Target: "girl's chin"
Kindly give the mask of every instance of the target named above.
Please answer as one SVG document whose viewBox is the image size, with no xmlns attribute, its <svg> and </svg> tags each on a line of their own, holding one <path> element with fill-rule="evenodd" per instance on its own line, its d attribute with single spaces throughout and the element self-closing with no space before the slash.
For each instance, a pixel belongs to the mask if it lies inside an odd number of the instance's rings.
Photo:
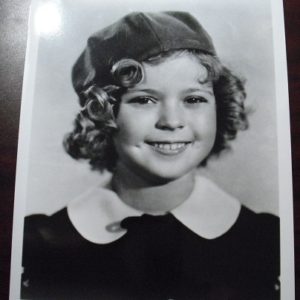
<svg viewBox="0 0 300 300">
<path fill-rule="evenodd" d="M 143 170 L 143 176 L 145 179 L 158 184 L 159 183 L 164 184 L 173 181 L 180 180 L 180 179 L 190 175 L 194 176 L 196 168 L 191 169 L 187 170 L 177 170 L 179 171 L 171 170 L 169 171 L 162 168 L 159 169 L 161 170 L 152 170 L 154 169 Z"/>
</svg>

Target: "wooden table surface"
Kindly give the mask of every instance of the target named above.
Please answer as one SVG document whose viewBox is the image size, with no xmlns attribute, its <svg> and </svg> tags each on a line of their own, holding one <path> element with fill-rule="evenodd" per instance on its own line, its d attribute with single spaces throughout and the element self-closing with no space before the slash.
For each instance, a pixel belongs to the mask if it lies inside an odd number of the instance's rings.
<svg viewBox="0 0 300 300">
<path fill-rule="evenodd" d="M 296 285 L 296 299 L 300 299 L 300 0 L 285 0 L 284 3 L 285 18 L 286 40 L 287 51 L 288 69 L 289 88 L 290 106 L 291 128 L 292 150 L 293 178 L 294 208 L 294 221 L 295 253 L 295 267 L 296 275 L 295 273 Z"/>
<path fill-rule="evenodd" d="M 19 121 L 21 93 L 24 65 L 26 43 L 27 25 L 29 6 L 29 0 L 8 0 L 0 2 L 0 299 L 4 300 L 8 298 L 11 242 L 15 173 L 17 146 L 17 140 Z M 300 0 L 284 0 L 288 66 L 290 103 L 293 170 L 294 198 L 295 241 L 296 296 L 296 299 L 300 299 Z"/>
</svg>

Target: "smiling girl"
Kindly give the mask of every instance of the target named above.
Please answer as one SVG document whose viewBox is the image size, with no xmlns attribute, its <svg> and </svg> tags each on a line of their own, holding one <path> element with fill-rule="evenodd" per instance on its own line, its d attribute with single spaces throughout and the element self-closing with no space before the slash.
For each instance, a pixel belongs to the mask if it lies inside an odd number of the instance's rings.
<svg viewBox="0 0 300 300">
<path fill-rule="evenodd" d="M 27 299 L 218 299 L 279 299 L 279 237 L 278 218 L 268 214 L 255 214 L 210 181 L 197 175 L 197 168 L 203 168 L 210 157 L 229 147 L 228 142 L 236 137 L 237 132 L 247 128 L 247 115 L 244 107 L 245 95 L 243 82 L 219 61 L 210 36 L 190 14 L 182 12 L 160 13 L 132 13 L 91 36 L 85 49 L 73 67 L 72 81 L 82 107 L 76 118 L 73 132 L 67 135 L 64 144 L 68 154 L 77 159 L 87 159 L 94 169 L 112 171 L 112 179 L 103 187 L 96 187 L 74 200 L 65 208 L 51 216 L 37 215 L 27 217 L 25 223 L 23 262 L 24 267 L 22 296 Z"/>
</svg>

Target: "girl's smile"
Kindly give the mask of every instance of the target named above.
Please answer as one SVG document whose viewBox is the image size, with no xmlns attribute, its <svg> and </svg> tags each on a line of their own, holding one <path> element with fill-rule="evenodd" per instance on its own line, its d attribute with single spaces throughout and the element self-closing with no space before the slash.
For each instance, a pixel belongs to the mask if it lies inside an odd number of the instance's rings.
<svg viewBox="0 0 300 300">
<path fill-rule="evenodd" d="M 146 143 L 153 148 L 153 150 L 163 155 L 176 155 L 181 153 L 186 150 L 186 148 L 192 143 L 190 142 L 157 142 L 159 141 L 151 142 L 147 141 Z"/>
<path fill-rule="evenodd" d="M 214 144 L 216 132 L 216 109 L 215 98 L 211 82 L 207 80 L 207 71 L 192 54 L 183 53 L 169 58 L 156 65 L 144 64 L 144 79 L 134 87 L 129 89 L 121 98 L 119 110 L 116 120 L 119 130 L 114 137 L 114 142 L 119 158 L 118 164 L 121 164 L 140 176 L 152 180 L 170 181 L 181 177 L 194 170 L 209 154 Z"/>
</svg>

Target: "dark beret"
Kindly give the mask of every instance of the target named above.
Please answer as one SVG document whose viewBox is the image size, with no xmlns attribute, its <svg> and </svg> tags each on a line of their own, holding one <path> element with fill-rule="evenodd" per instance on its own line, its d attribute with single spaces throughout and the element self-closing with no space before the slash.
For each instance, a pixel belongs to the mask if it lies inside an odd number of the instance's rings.
<svg viewBox="0 0 300 300">
<path fill-rule="evenodd" d="M 134 59 L 140 62 L 164 52 L 172 50 L 187 49 L 192 49 L 213 55 L 217 55 L 216 54 L 211 38 L 205 30 L 193 16 L 185 12 L 174 12 L 146 13 L 136 12 L 127 15 L 115 23 L 93 34 L 88 40 L 87 45 L 83 52 L 78 59 L 72 69 L 72 81 L 75 91 L 79 94 L 93 83 L 99 86 L 104 86 L 111 83 L 111 69 L 114 64 L 121 59 L 128 58 Z"/>
</svg>

